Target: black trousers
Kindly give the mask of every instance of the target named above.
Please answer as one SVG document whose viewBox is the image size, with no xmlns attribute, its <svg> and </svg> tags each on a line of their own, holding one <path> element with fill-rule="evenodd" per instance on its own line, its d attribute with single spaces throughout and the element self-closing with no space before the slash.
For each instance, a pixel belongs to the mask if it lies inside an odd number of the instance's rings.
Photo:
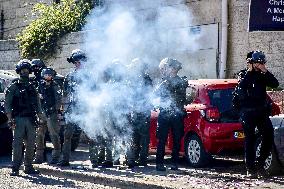
<svg viewBox="0 0 284 189">
<path fill-rule="evenodd" d="M 165 147 L 167 140 L 169 131 L 171 128 L 173 139 L 173 144 L 172 157 L 172 161 L 173 163 L 177 163 L 179 158 L 180 142 L 184 132 L 183 118 L 183 114 L 180 112 L 171 112 L 161 111 L 158 118 L 158 123 L 156 135 L 158 140 L 157 149 L 156 160 L 156 164 L 164 164 Z"/>
<path fill-rule="evenodd" d="M 147 115 L 140 113 L 142 114 L 137 114 L 131 123 L 133 128 L 133 132 L 132 136 L 131 143 L 129 150 L 127 152 L 127 160 L 130 164 L 135 162 L 136 161 L 140 162 L 141 163 L 146 163 L 148 156 L 149 147 L 150 139 L 150 135 L 149 131 L 150 127 L 150 113 Z"/>
<path fill-rule="evenodd" d="M 263 166 L 265 163 L 266 158 L 268 157 L 270 152 L 272 148 L 274 137 L 274 132 L 273 127 L 268 114 L 267 111 L 261 109 L 259 110 L 246 110 L 242 111 L 241 116 L 241 122 L 244 130 L 245 138 L 245 160 L 247 169 L 253 169 L 255 165 L 255 160 L 257 160 L 259 166 Z M 255 129 L 257 128 L 259 133 L 260 134 L 262 139 L 262 143 L 260 151 L 260 156 L 256 159 L 256 153 L 255 149 L 256 141 L 256 133 Z"/>
</svg>

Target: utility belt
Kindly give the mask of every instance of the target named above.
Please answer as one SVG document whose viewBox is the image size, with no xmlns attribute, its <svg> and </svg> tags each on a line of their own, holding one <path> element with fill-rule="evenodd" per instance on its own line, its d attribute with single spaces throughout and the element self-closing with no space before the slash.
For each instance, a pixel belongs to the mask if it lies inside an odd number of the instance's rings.
<svg viewBox="0 0 284 189">
<path fill-rule="evenodd" d="M 49 117 L 53 114 L 58 112 L 57 111 L 55 107 L 50 107 L 52 108 L 44 108 L 44 111 L 47 117 Z"/>
<path fill-rule="evenodd" d="M 240 109 L 243 111 L 264 111 L 268 110 L 268 107 L 264 106 L 259 106 L 255 107 L 244 107 Z"/>
<path fill-rule="evenodd" d="M 179 109 L 175 108 L 176 109 L 170 108 L 160 108 L 160 114 L 176 115 L 183 115 L 183 111 Z"/>
<path fill-rule="evenodd" d="M 13 114 L 15 118 L 16 117 L 34 117 L 35 115 L 35 113 L 22 112 L 20 113 L 15 113 Z"/>
</svg>

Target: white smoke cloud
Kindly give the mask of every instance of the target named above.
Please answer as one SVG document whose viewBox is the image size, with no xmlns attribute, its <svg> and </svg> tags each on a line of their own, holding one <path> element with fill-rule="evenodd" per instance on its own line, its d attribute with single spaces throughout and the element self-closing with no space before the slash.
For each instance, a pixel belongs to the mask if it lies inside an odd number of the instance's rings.
<svg viewBox="0 0 284 189">
<path fill-rule="evenodd" d="M 87 23 L 84 29 L 88 30 L 83 48 L 86 52 L 89 61 L 85 63 L 85 68 L 80 70 L 77 76 L 82 80 L 77 90 L 79 101 L 75 112 L 69 117 L 69 121 L 73 121 L 79 124 L 84 130 L 89 137 L 94 139 L 98 136 L 108 136 L 116 138 L 116 142 L 123 146 L 124 143 L 128 144 L 133 129 L 129 126 L 128 122 L 131 111 L 146 111 L 150 113 L 150 103 L 152 96 L 152 89 L 144 88 L 139 77 L 141 74 L 141 66 L 133 64 L 129 66 L 132 59 L 139 57 L 141 61 L 146 63 L 151 74 L 155 73 L 157 75 L 158 65 L 160 60 L 179 50 L 189 49 L 193 50 L 196 49 L 195 38 L 184 30 L 179 30 L 178 28 L 190 26 L 191 20 L 190 10 L 185 4 L 175 1 L 174 6 L 168 6 L 170 0 L 156 0 L 152 1 L 146 0 L 120 0 L 116 1 L 111 1 L 104 7 L 100 9 L 94 9 L 93 13 L 88 17 Z M 106 82 L 104 76 L 104 71 L 110 67 L 114 67 L 117 79 Z M 121 63 L 117 64 L 112 63 L 114 59 L 119 59 Z"/>
</svg>

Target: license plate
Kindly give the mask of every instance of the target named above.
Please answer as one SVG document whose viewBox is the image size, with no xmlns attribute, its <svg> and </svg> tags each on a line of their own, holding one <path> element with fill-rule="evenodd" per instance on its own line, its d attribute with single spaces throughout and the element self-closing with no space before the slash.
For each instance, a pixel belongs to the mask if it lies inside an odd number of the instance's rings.
<svg viewBox="0 0 284 189">
<path fill-rule="evenodd" d="M 241 139 L 245 137 L 244 132 L 240 131 L 242 132 L 234 132 L 234 138 L 236 138 Z"/>
</svg>

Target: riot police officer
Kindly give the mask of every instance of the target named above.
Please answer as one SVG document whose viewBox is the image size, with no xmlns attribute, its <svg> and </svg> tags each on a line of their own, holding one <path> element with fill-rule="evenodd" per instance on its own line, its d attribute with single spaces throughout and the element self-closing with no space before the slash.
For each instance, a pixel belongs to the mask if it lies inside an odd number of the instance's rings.
<svg viewBox="0 0 284 189">
<path fill-rule="evenodd" d="M 33 83 L 36 88 L 38 88 L 38 87 L 40 83 L 42 78 L 41 76 L 41 72 L 45 67 L 46 69 L 46 66 L 44 62 L 42 61 L 44 60 L 38 59 L 32 59 L 31 63 L 31 67 L 32 71 L 33 72 L 35 77 L 32 80 Z"/>
<path fill-rule="evenodd" d="M 156 161 L 156 171 L 165 171 L 166 169 L 164 165 L 165 145 L 168 137 L 169 130 L 171 129 L 173 138 L 172 163 L 171 170 L 178 170 L 178 162 L 180 146 L 180 142 L 184 132 L 183 118 L 185 113 L 184 112 L 184 107 L 186 99 L 186 92 L 187 82 L 182 79 L 177 75 L 178 71 L 182 68 L 180 62 L 175 59 L 170 58 L 166 58 L 161 61 L 159 66 L 163 79 L 162 81 L 155 90 L 155 94 L 159 97 L 160 102 L 159 107 L 160 112 L 158 118 L 158 123 L 156 135 L 158 140 L 157 148 Z"/>
<path fill-rule="evenodd" d="M 70 115 L 76 106 L 78 99 L 78 97 L 76 93 L 76 87 L 81 84 L 79 83 L 81 82 L 77 76 L 78 71 L 82 68 L 83 64 L 87 59 L 85 54 L 82 50 L 78 49 L 76 49 L 72 51 L 71 55 L 67 60 L 68 62 L 73 64 L 75 66 L 75 70 L 69 73 L 66 77 L 64 81 L 63 88 L 64 86 L 63 97 L 64 104 L 65 113 L 67 116 Z M 77 125 L 76 124 L 72 122 L 68 122 L 65 126 L 64 131 L 64 141 L 62 149 L 62 158 L 60 162 L 57 164 L 60 166 L 69 166 L 70 164 L 69 162 L 71 150 L 71 140 L 73 135 L 74 129 Z"/>
<path fill-rule="evenodd" d="M 45 150 L 46 143 L 44 140 L 44 134 L 46 133 L 47 129 L 47 122 L 45 118 L 46 117 L 44 117 L 39 124 L 39 127 L 37 128 L 36 137 L 36 147 L 39 153 L 36 152 L 36 156 L 34 162 L 32 163 L 36 164 L 40 164 L 46 161 L 46 148 Z M 33 74 L 34 72 L 34 76 L 35 77 L 31 78 L 31 81 L 37 90 L 39 89 L 39 86 L 42 80 L 41 73 L 42 69 L 46 68 L 46 66 L 43 60 L 39 59 L 32 59 L 31 63 L 31 67 Z M 43 151 L 44 153 L 40 152 Z"/>
<path fill-rule="evenodd" d="M 13 144 L 12 167 L 12 176 L 17 176 L 22 162 L 22 151 L 24 139 L 26 147 L 24 162 L 25 167 L 24 172 L 27 174 L 36 174 L 40 173 L 33 168 L 32 163 L 35 148 L 36 122 L 36 114 L 41 117 L 42 117 L 38 94 L 35 88 L 29 79 L 29 75 L 31 72 L 31 65 L 29 60 L 25 59 L 20 60 L 16 66 L 16 71 L 20 76 L 20 78 L 12 82 L 12 83 L 7 89 L 5 93 L 5 107 L 9 121 L 10 126 L 14 129 Z"/>
<path fill-rule="evenodd" d="M 116 118 L 113 114 L 111 105 L 105 102 L 102 112 L 103 119 L 104 121 L 105 133 L 96 137 L 97 138 L 90 141 L 90 158 L 92 165 L 92 167 L 96 167 L 101 166 L 107 168 L 113 167 L 114 163 L 119 165 L 119 161 L 117 160 L 114 161 L 113 154 L 120 155 L 120 152 L 113 148 L 113 147 L 117 140 L 118 133 L 122 133 L 121 129 L 117 127 L 116 123 Z M 106 88 L 112 88 L 112 91 L 116 91 L 119 88 L 123 78 L 124 71 L 122 63 L 118 59 L 114 59 L 110 65 L 103 71 L 102 77 L 102 81 Z M 111 103 L 115 103 L 117 108 L 122 104 L 117 101 Z"/>
<path fill-rule="evenodd" d="M 150 127 L 150 118 L 152 106 L 149 102 L 148 96 L 152 90 L 152 80 L 147 72 L 147 68 L 146 63 L 138 58 L 132 60 L 132 62 L 129 66 L 129 73 L 134 73 L 129 77 L 130 83 L 130 87 L 133 92 L 133 98 L 135 101 L 132 108 L 130 122 L 133 131 L 132 136 L 130 148 L 128 149 L 127 156 L 128 167 L 132 168 L 136 165 L 147 166 L 147 162 L 148 154 L 150 139 L 150 135 L 149 131 Z"/>
<path fill-rule="evenodd" d="M 266 158 L 267 158 L 272 147 L 273 142 L 274 138 L 273 127 L 271 122 L 269 118 L 270 112 L 270 105 L 267 99 L 266 87 L 268 86 L 273 88 L 278 87 L 279 84 L 276 78 L 267 69 L 265 65 L 266 61 L 264 53 L 260 51 L 253 51 L 247 54 L 247 69 L 240 72 L 239 77 L 239 82 L 234 93 L 234 99 L 233 104 L 238 107 L 240 113 L 240 117 L 242 125 L 244 130 L 245 138 L 245 159 L 247 171 L 247 175 L 252 177 L 261 176 L 267 176 L 263 166 L 264 166 Z M 262 143 L 260 151 L 260 155 L 257 159 L 256 158 L 255 149 L 256 136 L 255 131 L 256 126 L 262 138 Z M 255 164 L 255 158 L 257 162 Z"/>
<path fill-rule="evenodd" d="M 47 122 L 47 126 L 53 146 L 54 148 L 52 152 L 52 159 L 49 164 L 54 164 L 58 163 L 59 157 L 60 157 L 61 147 L 59 132 L 60 132 L 60 126 L 58 120 L 58 113 L 60 110 L 62 93 L 60 88 L 58 84 L 54 80 L 56 75 L 56 71 L 49 67 L 45 67 L 41 73 L 42 81 L 39 86 L 39 93 L 41 101 L 42 108 Z M 39 163 L 43 160 L 44 150 L 44 141 L 45 133 L 46 129 L 40 127 L 46 127 L 45 125 L 41 125 L 38 129 L 37 138 L 37 143 L 36 158 L 35 163 Z"/>
</svg>

